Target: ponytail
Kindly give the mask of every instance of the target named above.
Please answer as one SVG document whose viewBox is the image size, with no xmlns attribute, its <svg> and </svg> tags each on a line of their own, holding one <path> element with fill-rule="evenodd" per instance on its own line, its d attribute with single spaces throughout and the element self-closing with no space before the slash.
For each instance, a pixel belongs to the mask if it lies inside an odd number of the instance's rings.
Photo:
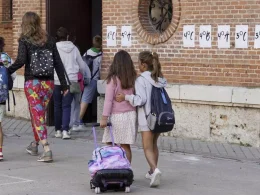
<svg viewBox="0 0 260 195">
<path fill-rule="evenodd" d="M 161 69 L 161 65 L 159 61 L 159 57 L 157 53 L 155 52 L 152 53 L 153 59 L 152 66 L 153 68 L 151 69 L 153 69 L 151 73 L 151 76 L 154 81 L 158 82 L 158 78 L 160 77 L 164 77 L 163 76 Z"/>
</svg>

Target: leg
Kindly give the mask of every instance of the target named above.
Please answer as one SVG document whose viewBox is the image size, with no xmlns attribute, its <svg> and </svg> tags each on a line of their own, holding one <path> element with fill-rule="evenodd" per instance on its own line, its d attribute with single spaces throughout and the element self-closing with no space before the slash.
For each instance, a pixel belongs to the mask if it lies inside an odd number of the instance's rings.
<svg viewBox="0 0 260 195">
<path fill-rule="evenodd" d="M 0 105 L 0 161 L 3 160 L 2 148 L 3 146 L 3 140 L 4 134 L 3 136 L 2 122 L 4 115 L 5 107 L 6 109 L 5 105 Z"/>
<path fill-rule="evenodd" d="M 32 116 L 32 112 L 29 106 L 29 111 L 31 119 L 32 128 L 33 130 L 35 141 L 37 143 L 39 143 L 40 140 L 35 128 L 35 126 Z M 36 147 L 36 143 L 34 146 Z"/>
<path fill-rule="evenodd" d="M 132 161 L 132 157 L 131 146 L 128 144 L 121 144 L 121 146 L 126 152 L 127 159 L 128 159 L 131 164 Z"/>
<path fill-rule="evenodd" d="M 88 107 L 88 103 L 81 102 L 80 109 L 80 121 L 82 121 L 86 112 Z"/>
<path fill-rule="evenodd" d="M 157 143 L 158 139 L 160 135 L 161 134 L 154 134 L 153 145 L 153 151 L 155 155 L 155 159 L 154 159 L 156 163 L 156 167 L 158 167 L 159 153 L 159 151 Z M 150 170 L 151 173 L 154 173 L 152 172 L 154 171 Z"/>
<path fill-rule="evenodd" d="M 153 143 L 154 139 L 154 134 L 150 131 L 146 131 L 142 132 L 142 139 L 144 152 L 148 163 L 152 171 L 153 171 L 157 168 L 157 164 L 155 158 L 156 160 L 156 156 L 154 152 L 154 147 Z"/>
<path fill-rule="evenodd" d="M 75 114 L 75 110 L 76 96 L 78 94 L 74 94 L 73 97 L 73 99 L 71 104 L 71 108 L 70 123 L 69 125 L 72 129 L 73 127 L 76 123 Z"/>
<path fill-rule="evenodd" d="M 55 85 L 54 88 L 53 96 L 54 102 L 54 108 L 55 118 L 54 116 L 55 122 L 55 131 L 61 131 L 62 129 L 62 101 L 61 86 L 57 85 Z"/>
<path fill-rule="evenodd" d="M 69 131 L 69 127 L 71 112 L 71 105 L 73 98 L 73 93 L 72 95 L 69 91 L 67 95 L 62 97 L 62 129 L 63 131 L 67 131 L 67 132 Z"/>
<path fill-rule="evenodd" d="M 81 94 L 77 94 L 73 97 L 75 97 L 74 100 L 75 102 L 74 107 L 75 105 L 74 110 L 74 117 L 73 115 L 74 119 L 74 124 L 77 124 L 78 125 L 80 121 L 80 104 Z"/>
</svg>

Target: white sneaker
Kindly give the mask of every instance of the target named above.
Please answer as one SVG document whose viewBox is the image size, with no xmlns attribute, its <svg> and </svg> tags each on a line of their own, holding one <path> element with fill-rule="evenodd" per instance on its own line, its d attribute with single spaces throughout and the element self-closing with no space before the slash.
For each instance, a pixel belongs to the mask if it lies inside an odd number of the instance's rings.
<svg viewBox="0 0 260 195">
<path fill-rule="evenodd" d="M 4 153 L 0 152 L 0 161 L 4 160 L 3 159 L 3 154 Z"/>
<path fill-rule="evenodd" d="M 157 167 L 151 177 L 151 180 L 150 187 L 158 187 L 160 184 L 161 177 L 161 173 L 159 169 Z"/>
<path fill-rule="evenodd" d="M 60 130 L 58 130 L 57 132 L 56 130 L 55 137 L 58 138 L 62 138 L 62 134 Z"/>
<path fill-rule="evenodd" d="M 148 171 L 145 176 L 146 179 L 150 179 L 151 181 L 152 177 L 152 173 L 151 175 Z"/>
<path fill-rule="evenodd" d="M 74 131 L 79 131 L 84 130 L 84 125 L 77 125 L 79 126 L 75 125 L 72 127 L 73 132 Z"/>
<path fill-rule="evenodd" d="M 63 131 L 62 136 L 63 134 L 62 139 L 71 139 L 71 138 L 67 131 Z"/>
</svg>

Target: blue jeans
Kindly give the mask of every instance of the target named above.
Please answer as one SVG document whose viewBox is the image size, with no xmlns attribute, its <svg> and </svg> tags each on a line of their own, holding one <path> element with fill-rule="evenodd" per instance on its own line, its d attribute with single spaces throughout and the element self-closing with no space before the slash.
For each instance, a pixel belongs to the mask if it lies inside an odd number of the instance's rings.
<svg viewBox="0 0 260 195">
<path fill-rule="evenodd" d="M 71 114 L 70 127 L 72 127 L 74 125 L 79 125 L 80 121 L 80 106 L 81 94 L 74 94 L 74 95 L 71 107 Z"/>
<path fill-rule="evenodd" d="M 61 87 L 60 85 L 55 85 L 54 90 L 53 96 L 54 100 L 54 112 L 55 126 L 55 130 L 67 131 L 69 130 L 69 126 L 71 113 L 71 105 L 73 98 L 73 94 L 69 92 L 65 97 L 63 94 L 60 93 L 62 92 Z"/>
</svg>

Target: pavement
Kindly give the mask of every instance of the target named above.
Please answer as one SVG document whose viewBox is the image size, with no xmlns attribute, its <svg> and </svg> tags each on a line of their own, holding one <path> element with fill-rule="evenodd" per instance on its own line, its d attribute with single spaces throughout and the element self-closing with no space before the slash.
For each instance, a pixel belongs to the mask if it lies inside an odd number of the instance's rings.
<svg viewBox="0 0 260 195">
<path fill-rule="evenodd" d="M 4 147 L 4 154 L 5 160 L 0 163 L 0 195 L 79 195 L 94 194 L 89 185 L 90 177 L 87 164 L 91 157 L 94 146 L 91 133 L 87 130 L 86 132 L 73 132 L 73 140 L 64 140 L 52 138 L 49 139 L 54 156 L 54 163 L 41 163 L 36 161 L 37 158 L 26 154 L 25 147 L 29 144 L 32 139 L 32 133 L 27 121 L 18 120 L 9 118 L 4 121 L 5 134 Z M 133 163 L 132 165 L 135 177 L 135 181 L 131 187 L 131 193 L 139 195 L 156 195 L 154 194 L 176 195 L 258 195 L 260 190 L 259 182 L 260 180 L 260 166 L 258 162 L 249 160 L 237 160 L 226 158 L 219 158 L 210 153 L 207 155 L 189 154 L 182 152 L 165 151 L 160 153 L 159 167 L 163 174 L 161 186 L 156 189 L 149 188 L 149 181 L 143 178 L 148 168 L 142 149 L 137 145 L 133 149 Z M 176 145 L 177 150 L 181 145 L 187 149 L 185 143 L 181 144 L 177 138 Z M 126 194 L 119 192 L 107 192 L 106 194 Z M 102 131 L 98 130 L 99 138 Z M 50 132 L 51 138 L 54 132 Z"/>
<path fill-rule="evenodd" d="M 171 137 L 165 137 L 161 136 L 159 139 L 159 146 L 160 150 L 172 153 L 177 152 L 188 154 L 194 154 L 199 155 L 205 157 L 213 157 L 243 161 L 260 162 L 260 148 L 251 147 L 247 147 L 239 145 L 225 143 L 209 142 L 197 140 L 188 139 Z M 26 120 L 11 118 L 5 118 L 3 122 L 3 128 L 6 136 L 12 137 L 14 136 L 19 137 L 23 135 L 31 136 L 32 134 L 31 125 L 30 121 Z M 85 131 L 72 132 L 72 139 L 77 140 L 86 140 L 93 141 L 92 127 L 88 126 Z M 138 134 L 137 139 L 135 146 L 141 149 L 142 147 L 142 141 L 141 136 L 142 135 Z M 49 127 L 48 131 L 49 137 L 55 138 L 54 137 L 55 132 L 54 127 Z M 97 139 L 101 141 L 103 134 L 103 129 L 97 129 Z"/>
</svg>

